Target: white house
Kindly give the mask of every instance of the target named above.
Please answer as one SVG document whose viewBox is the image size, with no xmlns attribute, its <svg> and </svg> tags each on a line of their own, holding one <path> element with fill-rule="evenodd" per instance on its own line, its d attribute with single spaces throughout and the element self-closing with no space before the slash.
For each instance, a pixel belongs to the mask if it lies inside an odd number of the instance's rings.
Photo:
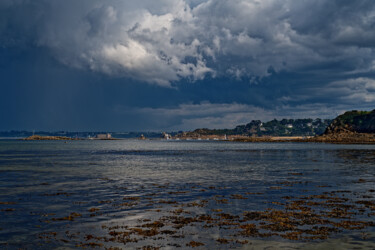
<svg viewBox="0 0 375 250">
<path fill-rule="evenodd" d="M 96 139 L 111 139 L 111 134 L 107 133 L 108 134 L 98 134 L 96 135 Z"/>
</svg>

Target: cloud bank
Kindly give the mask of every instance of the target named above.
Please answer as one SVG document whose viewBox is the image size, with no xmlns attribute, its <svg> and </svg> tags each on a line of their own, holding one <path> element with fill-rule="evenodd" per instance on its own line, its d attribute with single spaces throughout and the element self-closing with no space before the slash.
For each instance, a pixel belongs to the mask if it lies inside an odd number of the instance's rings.
<svg viewBox="0 0 375 250">
<path fill-rule="evenodd" d="M 252 0 L 143 0 L 135 1 L 65 0 L 3 0 L 0 4 L 0 46 L 5 47 L 36 46 L 48 48 L 61 63 L 77 68 L 98 72 L 117 77 L 126 77 L 163 86 L 168 86 L 183 79 L 192 82 L 199 80 L 224 76 L 256 82 L 274 72 L 316 72 L 327 75 L 373 73 L 375 68 L 374 52 L 375 42 L 375 3 L 370 0 L 347 1 L 331 0 L 308 1 Z"/>
<path fill-rule="evenodd" d="M 116 106 L 116 112 L 127 117 L 135 117 L 142 121 L 139 125 L 153 123 L 153 130 L 158 131 L 163 129 L 172 131 L 185 130 L 193 130 L 197 128 L 209 128 L 213 129 L 224 128 L 233 128 L 240 125 L 249 123 L 252 119 L 264 121 L 269 121 L 273 119 L 294 118 L 294 119 L 307 118 L 317 118 L 330 119 L 346 111 L 346 105 L 333 105 L 329 106 L 321 104 L 315 104 L 295 106 L 280 106 L 273 110 L 250 105 L 235 103 L 218 104 L 207 102 L 204 102 L 195 104 L 189 103 L 182 104 L 174 108 L 131 108 L 120 106 Z"/>
</svg>

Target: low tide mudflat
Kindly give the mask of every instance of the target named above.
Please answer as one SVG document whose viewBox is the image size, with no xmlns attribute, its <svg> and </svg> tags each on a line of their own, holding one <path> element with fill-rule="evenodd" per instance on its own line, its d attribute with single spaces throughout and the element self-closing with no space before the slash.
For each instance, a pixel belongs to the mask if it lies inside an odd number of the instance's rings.
<svg viewBox="0 0 375 250">
<path fill-rule="evenodd" d="M 144 249 L 191 248 L 212 249 L 243 248 L 253 249 L 289 247 L 302 248 L 375 248 L 375 148 L 371 145 L 341 145 L 314 143 L 253 143 L 174 141 L 150 141 L 125 140 L 121 141 L 44 141 L 0 141 L 0 249 L 48 249 L 61 247 L 70 248 Z"/>
</svg>

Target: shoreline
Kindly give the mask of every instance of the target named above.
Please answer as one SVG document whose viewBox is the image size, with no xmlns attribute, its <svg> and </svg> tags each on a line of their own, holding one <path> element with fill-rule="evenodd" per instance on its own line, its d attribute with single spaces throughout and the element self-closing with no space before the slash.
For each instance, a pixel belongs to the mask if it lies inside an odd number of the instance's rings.
<svg viewBox="0 0 375 250">
<path fill-rule="evenodd" d="M 214 139 L 210 138 L 213 136 L 207 137 L 203 136 L 198 138 L 191 138 L 187 137 L 183 138 L 179 137 L 178 140 L 213 140 L 222 141 L 245 142 L 265 143 L 280 142 L 305 142 L 320 143 L 343 144 L 375 144 L 375 134 L 363 133 L 335 133 L 337 134 L 322 135 L 313 137 L 311 136 L 289 136 L 285 137 L 279 136 L 250 137 L 246 136 L 238 136 L 228 137 L 227 139 L 214 137 Z"/>
<path fill-rule="evenodd" d="M 286 137 L 278 136 L 251 137 L 243 136 L 233 136 L 226 138 L 220 138 L 212 136 L 204 136 L 196 138 L 186 137 L 182 137 L 172 138 L 173 141 L 192 141 L 190 140 L 199 141 L 223 141 L 232 142 L 267 143 L 281 143 L 285 142 L 312 143 L 319 143 L 342 144 L 375 144 L 375 134 L 357 133 L 337 133 L 339 134 L 324 135 L 312 137 L 302 136 L 290 136 Z M 105 139 L 98 139 L 74 138 L 59 136 L 43 136 L 36 135 L 25 138 L 17 138 L 24 141 L 59 140 L 68 141 L 77 140 L 102 140 L 111 141 L 124 140 L 128 139 L 117 138 Z M 164 140 L 161 137 L 160 140 Z"/>
</svg>

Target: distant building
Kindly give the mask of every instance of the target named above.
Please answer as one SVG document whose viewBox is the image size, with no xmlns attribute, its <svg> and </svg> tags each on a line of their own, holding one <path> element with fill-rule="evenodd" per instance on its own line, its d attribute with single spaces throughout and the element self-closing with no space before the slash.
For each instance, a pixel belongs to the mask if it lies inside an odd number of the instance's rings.
<svg viewBox="0 0 375 250">
<path fill-rule="evenodd" d="M 170 134 L 163 132 L 162 137 L 163 138 L 167 140 L 170 140 L 172 137 Z"/>
<path fill-rule="evenodd" d="M 293 129 L 293 125 L 291 124 L 287 124 L 286 127 L 291 129 L 292 127 Z"/>
<path fill-rule="evenodd" d="M 111 139 L 111 137 L 112 139 L 111 134 L 107 133 L 108 134 L 98 134 L 96 135 L 96 139 Z"/>
</svg>

